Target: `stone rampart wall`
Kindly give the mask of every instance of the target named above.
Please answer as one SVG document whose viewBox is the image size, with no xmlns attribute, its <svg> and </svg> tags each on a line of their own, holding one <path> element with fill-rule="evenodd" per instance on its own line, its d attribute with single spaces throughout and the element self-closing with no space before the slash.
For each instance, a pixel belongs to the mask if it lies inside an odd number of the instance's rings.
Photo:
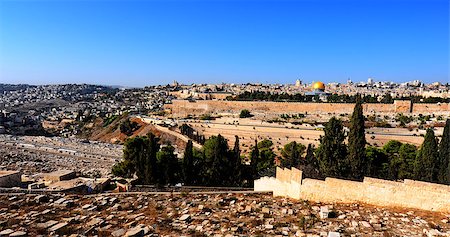
<svg viewBox="0 0 450 237">
<path fill-rule="evenodd" d="M 333 178 L 326 178 L 325 180 L 305 179 L 301 179 L 301 171 L 294 169 L 285 169 L 277 168 L 276 178 L 271 178 L 265 177 L 255 181 L 255 191 L 273 191 L 273 196 L 282 196 L 300 199 L 324 202 L 359 203 L 365 203 L 373 205 L 412 208 L 450 213 L 450 186 L 424 182 L 411 180 L 405 180 L 402 182 L 398 182 L 365 177 L 363 182 L 352 181 Z"/>
<path fill-rule="evenodd" d="M 339 113 L 352 113 L 354 106 L 352 103 L 311 103 L 289 102 L 273 102 L 251 101 L 226 101 L 204 100 L 193 101 L 183 100 L 173 100 L 171 104 L 166 104 L 164 108 L 170 110 L 173 115 L 181 117 L 189 115 L 194 115 L 222 113 L 232 113 L 237 114 L 243 109 L 247 109 L 254 113 L 263 113 L 268 115 L 272 114 L 291 113 L 313 113 L 318 114 Z M 416 114 L 428 114 L 432 113 L 439 114 L 449 114 L 449 110 L 450 104 L 412 104 L 408 101 L 396 101 L 392 104 L 363 104 L 363 109 L 365 114 L 374 113 L 408 113 L 411 111 Z"/>
</svg>

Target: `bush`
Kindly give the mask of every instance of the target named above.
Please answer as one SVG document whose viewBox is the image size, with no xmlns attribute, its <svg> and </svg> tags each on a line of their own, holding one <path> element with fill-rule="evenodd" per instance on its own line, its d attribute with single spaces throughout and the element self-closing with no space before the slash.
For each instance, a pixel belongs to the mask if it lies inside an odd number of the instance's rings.
<svg viewBox="0 0 450 237">
<path fill-rule="evenodd" d="M 202 116 L 201 114 L 200 120 L 213 120 L 214 118 L 209 114 L 203 114 Z"/>
<path fill-rule="evenodd" d="M 120 132 L 125 134 L 129 136 L 140 127 L 138 123 L 134 122 L 135 121 L 131 122 L 128 118 L 127 120 L 121 123 L 119 129 L 120 127 Z"/>
<path fill-rule="evenodd" d="M 114 176 L 121 177 L 127 177 L 127 173 L 128 175 L 126 164 L 121 162 L 122 163 L 116 163 L 112 168 L 112 173 Z"/>
<path fill-rule="evenodd" d="M 245 109 L 243 110 L 241 110 L 239 117 L 242 118 L 246 118 L 253 117 L 253 116 L 250 112 L 249 110 Z"/>
<path fill-rule="evenodd" d="M 109 125 L 118 118 L 118 115 L 113 115 L 105 119 L 103 123 L 103 127 L 105 127 Z"/>
</svg>

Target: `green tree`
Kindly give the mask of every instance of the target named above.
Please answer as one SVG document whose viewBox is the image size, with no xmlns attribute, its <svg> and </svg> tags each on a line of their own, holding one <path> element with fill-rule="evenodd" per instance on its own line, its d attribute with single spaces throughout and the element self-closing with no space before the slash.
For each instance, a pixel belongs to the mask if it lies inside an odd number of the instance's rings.
<svg viewBox="0 0 450 237">
<path fill-rule="evenodd" d="M 167 184 L 174 185 L 178 182 L 179 178 L 179 166 L 177 158 L 175 154 L 174 153 L 174 147 L 170 145 L 169 145 L 162 147 L 160 151 L 157 154 L 159 172 L 158 183 L 159 185 L 163 185 Z"/>
<path fill-rule="evenodd" d="M 220 185 L 226 186 L 230 185 L 227 181 L 231 172 L 232 164 L 229 159 L 230 155 L 228 146 L 227 141 L 224 137 L 219 134 L 218 136 L 213 136 L 208 139 L 205 143 L 203 148 L 204 152 L 205 171 L 206 179 L 207 184 L 215 186 Z"/>
<path fill-rule="evenodd" d="M 141 145 L 143 139 L 140 137 L 136 137 L 132 138 L 129 138 L 125 141 L 123 151 L 123 158 L 121 162 L 117 166 L 122 168 L 125 172 L 127 175 L 121 177 L 132 177 L 136 172 L 136 168 L 137 158 L 141 153 L 140 149 L 142 149 L 143 145 Z"/>
<path fill-rule="evenodd" d="M 252 148 L 250 154 L 250 159 L 251 175 L 253 179 L 256 179 L 257 177 L 257 167 L 259 158 L 259 154 L 258 143 L 256 139 L 255 140 L 255 144 Z"/>
<path fill-rule="evenodd" d="M 124 177 L 131 177 L 136 174 L 140 183 L 148 184 L 155 183 L 157 179 L 157 167 L 156 154 L 159 149 L 158 139 L 152 134 L 150 133 L 146 136 L 139 136 L 132 138 L 127 139 L 124 145 L 123 156 L 123 160 L 119 163 L 113 166 L 112 171 L 114 175 Z"/>
<path fill-rule="evenodd" d="M 404 144 L 396 140 L 391 140 L 383 146 L 383 150 L 386 154 L 388 156 L 389 162 L 388 174 L 387 178 L 392 180 L 396 180 L 399 179 L 398 174 L 400 166 L 402 162 L 399 157 L 399 151 L 400 147 Z"/>
<path fill-rule="evenodd" d="M 256 172 L 258 177 L 263 176 L 268 173 L 275 167 L 275 159 L 276 155 L 273 151 L 273 142 L 267 139 L 263 140 L 257 144 L 259 157 L 258 158 L 256 164 Z"/>
<path fill-rule="evenodd" d="M 383 146 L 383 150 L 390 156 L 393 155 L 397 155 L 399 152 L 399 150 L 402 145 L 402 143 L 396 140 L 391 140 Z"/>
<path fill-rule="evenodd" d="M 450 184 L 450 119 L 447 119 L 446 122 L 444 129 L 442 138 L 439 144 L 439 166 L 438 175 L 438 182 L 445 184 Z"/>
<path fill-rule="evenodd" d="M 241 110 L 239 117 L 242 118 L 246 118 L 254 116 L 250 113 L 250 111 L 246 109 L 242 109 L 244 110 Z"/>
<path fill-rule="evenodd" d="M 144 166 L 145 170 L 144 171 L 145 175 L 144 178 L 144 182 L 148 184 L 151 183 L 156 183 L 157 181 L 158 174 L 157 153 L 160 149 L 159 140 L 153 133 L 149 133 L 148 135 L 147 133 L 148 144 L 146 152 L 148 153 L 147 159 L 140 163 L 141 165 L 139 166 Z"/>
<path fill-rule="evenodd" d="M 381 178 L 386 179 L 388 176 L 388 172 L 389 162 L 387 154 L 381 149 L 375 147 L 369 146 L 368 146 L 366 150 L 366 160 L 367 158 L 366 169 L 365 174 L 370 177 Z"/>
<path fill-rule="evenodd" d="M 397 175 L 398 179 L 413 179 L 414 177 L 414 162 L 417 155 L 417 149 L 415 145 L 405 143 L 400 146 L 398 154 L 399 164 L 398 172 Z"/>
<path fill-rule="evenodd" d="M 365 167 L 365 149 L 366 141 L 365 137 L 364 118 L 362 106 L 362 101 L 360 95 L 358 95 L 352 116 L 350 122 L 349 132 L 348 137 L 348 154 L 347 158 L 350 169 L 351 174 L 350 175 L 351 178 L 359 180 L 363 178 Z"/>
<path fill-rule="evenodd" d="M 204 170 L 207 170 L 205 159 L 206 160 L 203 150 L 201 150 L 193 149 L 194 165 L 194 169 L 192 181 L 194 185 L 206 185 L 208 184 L 207 180 L 206 171 Z"/>
<path fill-rule="evenodd" d="M 314 153 L 315 150 L 313 145 L 312 144 L 308 144 L 306 151 L 305 160 L 304 158 L 305 163 L 302 170 L 303 170 L 303 175 L 308 178 L 313 178 L 317 179 L 322 177 L 321 176 L 319 170 L 319 166 L 318 161 L 315 156 Z"/>
<path fill-rule="evenodd" d="M 239 138 L 236 134 L 235 139 L 235 141 L 233 151 L 233 165 L 234 163 L 232 170 L 233 173 L 232 178 L 232 183 L 234 183 L 234 185 L 240 186 L 242 182 L 242 166 L 240 152 Z"/>
<path fill-rule="evenodd" d="M 186 185 L 192 185 L 194 182 L 194 178 L 196 171 L 194 165 L 194 160 L 193 145 L 192 140 L 189 140 L 186 146 L 184 154 L 182 166 L 185 186 Z"/>
<path fill-rule="evenodd" d="M 319 169 L 322 176 L 327 177 L 341 177 L 339 178 L 347 177 L 348 170 L 346 161 L 347 149 L 345 143 L 344 145 L 345 135 L 343 128 L 342 121 L 333 117 L 325 124 L 324 130 L 324 135 L 320 139 L 320 144 L 317 150 L 316 155 L 319 165 Z"/>
<path fill-rule="evenodd" d="M 392 104 L 394 101 L 390 93 L 386 93 L 383 97 L 381 101 L 379 102 L 387 104 Z"/>
<path fill-rule="evenodd" d="M 304 145 L 300 143 L 294 141 L 285 145 L 281 151 L 282 158 L 281 163 L 282 167 L 289 168 L 294 167 L 298 169 L 299 169 L 301 165 L 305 165 L 305 161 L 302 157 L 305 150 L 306 149 Z"/>
<path fill-rule="evenodd" d="M 114 176 L 126 178 L 130 178 L 132 177 L 131 170 L 133 169 L 129 168 L 132 166 L 128 160 L 124 160 L 124 161 L 114 164 L 111 171 Z"/>
<path fill-rule="evenodd" d="M 438 147 L 437 140 L 436 140 L 433 129 L 428 128 L 425 135 L 423 143 L 417 155 L 414 167 L 414 170 L 416 179 L 429 182 L 437 181 L 437 177 Z"/>
</svg>

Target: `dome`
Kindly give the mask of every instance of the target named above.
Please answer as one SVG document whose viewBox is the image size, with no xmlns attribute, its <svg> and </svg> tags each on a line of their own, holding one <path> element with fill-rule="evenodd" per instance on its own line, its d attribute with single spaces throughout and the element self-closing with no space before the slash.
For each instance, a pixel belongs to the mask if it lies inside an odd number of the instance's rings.
<svg viewBox="0 0 450 237">
<path fill-rule="evenodd" d="M 313 89 L 315 90 L 319 90 L 323 91 L 325 90 L 325 86 L 324 83 L 320 82 L 315 82 L 313 85 Z"/>
</svg>

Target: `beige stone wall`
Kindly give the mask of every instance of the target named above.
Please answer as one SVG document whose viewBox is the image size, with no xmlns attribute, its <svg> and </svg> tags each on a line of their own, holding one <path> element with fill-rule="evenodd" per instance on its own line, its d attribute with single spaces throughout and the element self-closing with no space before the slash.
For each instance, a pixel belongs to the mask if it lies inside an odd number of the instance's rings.
<svg viewBox="0 0 450 237">
<path fill-rule="evenodd" d="M 450 111 L 450 103 L 432 104 L 424 104 L 420 103 L 422 104 L 413 104 L 413 113 L 415 113 L 420 114 L 418 113 L 427 114 L 432 114 L 430 113 L 440 114 L 444 113 L 448 114 Z"/>
<path fill-rule="evenodd" d="M 397 113 L 408 113 L 412 112 L 411 103 L 411 101 L 403 101 L 397 100 L 393 102 L 395 103 L 394 104 L 395 110 Z"/>
<path fill-rule="evenodd" d="M 324 202 L 363 203 L 380 206 L 386 206 L 412 208 L 433 211 L 446 212 L 450 213 L 450 186 L 411 180 L 406 180 L 399 182 L 384 180 L 366 177 L 363 182 L 352 181 L 332 178 L 326 178 L 325 180 L 305 179 L 299 181 L 298 174 L 301 178 L 301 171 L 294 169 L 293 170 L 277 168 L 277 178 L 264 178 L 255 181 L 255 191 L 273 191 L 274 196 L 282 196 L 300 199 Z"/>
<path fill-rule="evenodd" d="M 187 116 L 188 114 L 195 115 L 199 115 L 208 113 L 212 114 L 219 113 L 238 113 L 243 109 L 247 109 L 255 113 L 264 113 L 268 115 L 272 114 L 289 113 L 313 113 L 317 114 L 338 113 L 352 113 L 355 104 L 347 103 L 309 103 L 287 102 L 236 101 L 219 101 L 207 100 L 190 102 L 186 100 L 173 100 L 171 104 L 166 104 L 164 108 L 171 111 L 173 115 L 181 117 Z M 395 101 L 394 104 L 364 104 L 363 107 L 365 113 L 408 113 L 411 111 L 411 103 L 408 101 Z M 414 104 L 412 108 L 412 113 L 421 113 L 425 114 L 430 113 L 449 113 L 449 104 Z"/>
</svg>

